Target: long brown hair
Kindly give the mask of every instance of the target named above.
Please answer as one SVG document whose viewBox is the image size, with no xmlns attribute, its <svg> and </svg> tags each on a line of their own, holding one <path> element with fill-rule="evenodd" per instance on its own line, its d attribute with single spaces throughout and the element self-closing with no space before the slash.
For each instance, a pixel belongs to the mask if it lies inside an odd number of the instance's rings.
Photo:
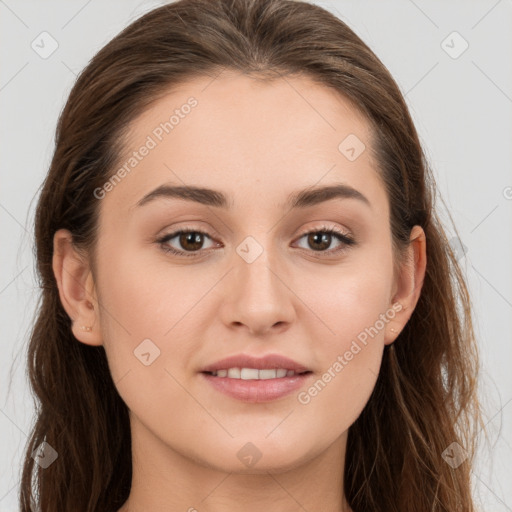
<svg viewBox="0 0 512 512">
<path fill-rule="evenodd" d="M 60 228 L 71 230 L 75 245 L 93 259 L 97 230 L 99 202 L 93 192 L 114 174 L 128 125 L 153 102 L 187 79 L 202 76 L 214 77 L 227 68 L 261 79 L 269 80 L 299 74 L 338 91 L 363 113 L 373 129 L 373 152 L 389 199 L 391 232 L 396 265 L 402 261 L 413 225 L 421 225 L 427 238 L 427 269 L 419 302 L 396 342 L 385 346 L 380 374 L 367 405 L 349 430 L 344 475 L 346 499 L 355 512 L 466 512 L 475 510 L 471 493 L 470 475 L 476 446 L 476 430 L 482 423 L 477 394 L 478 355 L 472 323 L 470 299 L 464 276 L 435 211 L 435 183 L 403 96 L 387 69 L 363 41 L 340 19 L 318 6 L 295 0 L 180 0 L 153 10 L 132 23 L 97 53 L 77 79 L 58 121 L 55 152 L 37 204 L 35 224 L 36 256 L 41 295 L 28 349 L 28 369 L 31 386 L 38 400 L 35 423 L 27 445 L 20 489 L 21 510 L 92 512 L 117 511 L 129 496 L 132 472 L 130 427 L 127 409 L 112 380 L 103 347 L 92 347 L 76 341 L 71 330 L 71 321 L 61 304 L 52 267 L 53 235 Z M 32 454 L 45 440 L 58 454 L 58 460 L 45 469 L 35 463 Z M 442 453 L 456 441 L 469 457 L 456 468 L 444 461 Z"/>
</svg>

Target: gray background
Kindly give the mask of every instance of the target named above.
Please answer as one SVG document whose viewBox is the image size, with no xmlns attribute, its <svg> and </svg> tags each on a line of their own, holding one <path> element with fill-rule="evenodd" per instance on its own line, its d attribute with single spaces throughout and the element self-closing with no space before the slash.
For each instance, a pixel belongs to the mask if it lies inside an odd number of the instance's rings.
<svg viewBox="0 0 512 512">
<path fill-rule="evenodd" d="M 437 180 L 439 190 L 438 211 L 447 222 L 446 209 L 452 214 L 460 239 L 460 258 L 470 285 L 481 356 L 480 394 L 486 417 L 489 441 L 480 436 L 482 442 L 473 476 L 475 494 L 482 510 L 489 512 L 512 511 L 512 370 L 512 165 L 512 0 L 452 1 L 431 0 L 359 1 L 332 0 L 318 3 L 344 20 L 375 52 L 392 73 L 404 93 Z M 32 225 L 36 197 L 52 156 L 55 123 L 77 74 L 91 57 L 129 22 L 164 2 L 132 0 L 28 1 L 0 0 L 1 67 L 0 72 L 1 143 L 0 180 L 0 315 L 2 354 L 0 361 L 0 512 L 16 510 L 20 461 L 34 411 L 25 373 L 25 354 L 28 330 L 32 321 L 38 295 L 32 252 Z M 30 45 L 45 30 L 59 43 L 55 52 L 44 60 Z M 463 49 L 464 39 L 469 45 L 466 51 L 454 58 Z M 454 236 L 451 224 L 446 224 L 449 235 Z"/>
</svg>

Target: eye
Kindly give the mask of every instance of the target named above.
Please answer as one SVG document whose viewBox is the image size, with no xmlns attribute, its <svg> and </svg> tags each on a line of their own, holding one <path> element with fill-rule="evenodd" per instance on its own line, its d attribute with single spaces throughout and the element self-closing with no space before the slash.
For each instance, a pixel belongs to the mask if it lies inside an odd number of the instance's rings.
<svg viewBox="0 0 512 512">
<path fill-rule="evenodd" d="M 308 231 L 299 236 L 299 240 L 307 237 L 306 242 L 313 252 L 330 255 L 340 253 L 346 250 L 351 246 L 356 244 L 355 239 L 339 230 L 334 227 L 323 227 Z M 189 257 L 194 257 L 198 255 L 204 247 L 204 237 L 211 238 L 207 233 L 198 229 L 189 228 L 185 228 L 168 234 L 157 240 L 161 247 L 164 251 L 175 255 Z M 333 240 L 339 243 L 340 247 L 328 250 L 325 250 L 332 244 Z M 172 247 L 170 243 L 174 238 L 181 248 Z M 212 249 L 210 247 L 205 249 Z"/>
<path fill-rule="evenodd" d="M 211 238 L 208 234 L 200 230 L 186 228 L 164 236 L 156 241 L 161 244 L 161 246 L 164 251 L 174 254 L 188 257 L 191 256 L 195 256 L 200 249 L 203 249 L 204 237 Z M 184 250 L 180 249 L 176 249 L 170 246 L 169 242 L 175 238 Z"/>
<path fill-rule="evenodd" d="M 351 246 L 355 245 L 356 243 L 355 239 L 335 228 L 330 227 L 323 227 L 308 231 L 302 234 L 299 240 L 307 236 L 306 242 L 309 247 L 311 247 L 314 252 L 318 252 L 328 254 L 328 255 L 342 252 L 346 250 Z M 333 239 L 338 241 L 340 243 L 340 247 L 328 250 L 324 250 L 331 245 Z"/>
</svg>

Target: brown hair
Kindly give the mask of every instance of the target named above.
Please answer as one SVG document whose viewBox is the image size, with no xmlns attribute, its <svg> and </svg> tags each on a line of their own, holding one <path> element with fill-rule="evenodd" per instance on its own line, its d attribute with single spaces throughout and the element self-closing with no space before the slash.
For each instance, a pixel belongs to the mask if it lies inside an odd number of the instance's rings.
<svg viewBox="0 0 512 512">
<path fill-rule="evenodd" d="M 55 151 L 36 209 L 35 232 L 37 267 L 42 293 L 28 348 L 28 367 L 31 386 L 39 401 L 36 419 L 26 450 L 20 492 L 21 511 L 28 512 L 36 504 L 41 512 L 68 511 L 101 512 L 117 510 L 129 496 L 132 472 L 130 427 L 127 408 L 113 384 L 103 347 L 87 346 L 73 338 L 71 321 L 61 304 L 52 267 L 53 235 L 60 228 L 71 230 L 75 245 L 93 259 L 99 203 L 93 192 L 114 174 L 130 123 L 150 105 L 182 82 L 199 76 L 216 76 L 226 68 L 269 81 L 284 76 L 303 75 L 339 92 L 364 114 L 373 130 L 372 150 L 390 201 L 390 221 L 396 265 L 402 261 L 413 225 L 421 225 L 427 238 L 427 268 L 421 295 L 412 316 L 395 342 L 385 347 L 380 374 L 367 405 L 349 430 L 345 464 L 344 483 L 347 500 L 354 512 L 407 512 L 474 511 L 470 481 L 476 438 L 476 427 L 482 423 L 476 393 L 478 354 L 472 325 L 470 300 L 463 275 L 434 209 L 435 184 L 403 96 L 387 69 L 362 40 L 341 20 L 318 6 L 295 0 L 180 0 L 151 11 L 131 24 L 97 53 L 77 79 L 58 121 Z M 45 440 L 60 456 L 45 470 L 35 464 L 32 453 Z M 454 441 L 466 449 L 468 458 L 455 469 L 445 462 L 441 453 Z"/>
</svg>

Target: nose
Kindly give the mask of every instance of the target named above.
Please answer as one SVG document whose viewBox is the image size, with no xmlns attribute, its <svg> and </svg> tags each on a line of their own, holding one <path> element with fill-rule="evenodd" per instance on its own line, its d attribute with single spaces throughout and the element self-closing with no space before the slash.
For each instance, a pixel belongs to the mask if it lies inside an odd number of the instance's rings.
<svg viewBox="0 0 512 512">
<path fill-rule="evenodd" d="M 290 287 L 290 278 L 282 268 L 268 258 L 268 251 L 264 250 L 259 257 L 250 263 L 237 255 L 234 258 L 234 267 L 224 281 L 226 288 L 220 310 L 220 318 L 228 328 L 233 329 L 245 330 L 247 334 L 260 336 L 275 332 L 281 332 L 289 328 L 293 321 L 296 314 L 294 302 L 297 298 Z"/>
</svg>

